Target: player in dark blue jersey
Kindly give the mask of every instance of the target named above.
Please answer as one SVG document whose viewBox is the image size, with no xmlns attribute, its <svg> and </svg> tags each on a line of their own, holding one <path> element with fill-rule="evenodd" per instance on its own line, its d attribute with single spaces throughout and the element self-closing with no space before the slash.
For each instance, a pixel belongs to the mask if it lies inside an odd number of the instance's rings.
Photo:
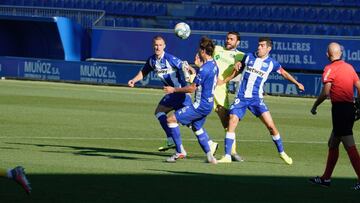
<svg viewBox="0 0 360 203">
<path fill-rule="evenodd" d="M 214 103 L 214 90 L 216 86 L 219 69 L 212 57 L 215 47 L 212 40 L 206 37 L 203 37 L 200 42 L 198 54 L 195 60 L 195 64 L 200 68 L 196 71 L 197 73 L 195 78 L 191 85 L 184 87 L 179 87 L 165 86 L 164 91 L 168 94 L 172 94 L 195 93 L 195 97 L 194 102 L 176 111 L 167 118 L 168 126 L 171 131 L 171 135 L 176 145 L 176 153 L 165 161 L 170 162 L 176 162 L 177 159 L 181 159 L 186 157 L 186 153 L 182 153 L 182 142 L 178 122 L 184 125 L 190 125 L 207 157 L 207 161 L 216 165 L 217 161 L 213 155 L 214 151 L 210 150 L 209 137 L 203 126 L 207 116 L 211 113 Z"/>
<path fill-rule="evenodd" d="M 144 66 L 133 79 L 129 80 L 127 84 L 131 87 L 134 87 L 135 83 L 141 80 L 145 77 L 151 72 L 154 71 L 161 80 L 165 86 L 179 87 L 184 87 L 188 84 L 185 80 L 184 72 L 182 71 L 183 61 L 172 55 L 165 52 L 164 50 L 166 46 L 164 38 L 160 36 L 155 36 L 153 39 L 154 54 L 148 58 Z M 191 96 L 185 93 L 177 94 L 168 94 L 163 97 L 159 103 L 155 111 L 155 114 L 167 136 L 167 145 L 164 147 L 160 147 L 158 151 L 165 151 L 171 148 L 175 148 L 175 144 L 171 136 L 169 127 L 167 125 L 167 118 L 166 114 L 173 110 L 176 110 L 181 108 L 187 104 L 191 104 Z M 184 149 L 181 150 L 186 153 Z"/>
</svg>

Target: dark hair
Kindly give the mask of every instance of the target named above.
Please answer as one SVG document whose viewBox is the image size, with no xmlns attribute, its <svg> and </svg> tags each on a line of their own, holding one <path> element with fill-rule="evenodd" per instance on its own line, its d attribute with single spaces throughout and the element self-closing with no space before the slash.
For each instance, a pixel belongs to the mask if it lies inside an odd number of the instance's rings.
<svg viewBox="0 0 360 203">
<path fill-rule="evenodd" d="M 259 42 L 261 42 L 265 41 L 268 47 L 272 47 L 273 43 L 270 37 L 260 37 L 258 41 Z"/>
<path fill-rule="evenodd" d="M 210 56 L 212 56 L 214 51 L 215 47 L 213 40 L 207 37 L 208 36 L 203 36 L 200 41 L 200 43 L 199 48 L 206 51 L 205 52 L 205 53 Z"/>
<path fill-rule="evenodd" d="M 154 37 L 153 38 L 153 44 L 155 40 L 163 40 L 165 44 L 167 42 L 165 40 L 162 36 L 158 35 Z"/>
<path fill-rule="evenodd" d="M 232 35 L 236 35 L 238 41 L 240 41 L 240 34 L 237 32 L 233 31 L 229 31 L 227 34 L 227 35 L 232 34 Z"/>
</svg>

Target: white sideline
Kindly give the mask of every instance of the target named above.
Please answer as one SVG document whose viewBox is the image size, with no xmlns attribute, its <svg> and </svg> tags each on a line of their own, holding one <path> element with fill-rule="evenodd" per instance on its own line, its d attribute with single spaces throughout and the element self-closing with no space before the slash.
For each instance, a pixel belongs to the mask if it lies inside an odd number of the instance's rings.
<svg viewBox="0 0 360 203">
<path fill-rule="evenodd" d="M 10 137 L 0 136 L 0 139 L 34 139 L 55 140 L 132 140 L 151 141 L 165 141 L 165 138 L 119 138 L 89 137 Z M 327 144 L 327 141 L 283 141 L 284 143 L 305 144 Z M 261 140 L 239 140 L 239 139 L 236 141 L 241 142 L 253 142 L 268 143 L 272 143 L 271 139 Z M 184 141 L 198 141 L 195 139 L 181 139 Z M 222 139 L 215 139 L 214 141 L 218 142 L 222 142 L 224 140 Z M 360 144 L 360 143 L 356 143 L 356 144 Z"/>
</svg>

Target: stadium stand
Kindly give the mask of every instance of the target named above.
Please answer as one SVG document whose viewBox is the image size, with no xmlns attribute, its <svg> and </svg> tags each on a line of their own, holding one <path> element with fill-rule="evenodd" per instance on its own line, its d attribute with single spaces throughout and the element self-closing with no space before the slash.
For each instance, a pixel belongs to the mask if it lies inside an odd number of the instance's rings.
<svg viewBox="0 0 360 203">
<path fill-rule="evenodd" d="M 253 32 L 283 34 L 333 35 L 346 35 L 353 36 L 358 34 L 358 27 L 360 23 L 360 0 L 305 0 L 301 1 L 281 0 L 210 0 L 194 1 L 166 0 L 146 1 L 94 0 L 5 0 L 0 2 L 0 10 L 2 15 L 33 15 L 42 16 L 57 15 L 69 17 L 87 27 L 96 26 L 127 27 L 142 27 L 171 28 L 180 20 L 187 22 L 193 29 L 203 30 L 220 31 L 237 30 L 243 32 Z M 32 8 L 35 12 L 23 11 L 27 8 Z M 48 13 L 44 12 L 40 9 L 47 9 Z"/>
</svg>

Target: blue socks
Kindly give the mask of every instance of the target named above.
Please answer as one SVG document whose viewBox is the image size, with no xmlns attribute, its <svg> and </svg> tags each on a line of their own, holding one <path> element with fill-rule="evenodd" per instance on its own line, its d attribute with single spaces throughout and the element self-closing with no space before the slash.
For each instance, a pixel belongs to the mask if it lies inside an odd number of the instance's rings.
<svg viewBox="0 0 360 203">
<path fill-rule="evenodd" d="M 227 132 L 225 138 L 225 154 L 227 155 L 231 155 L 232 146 L 234 142 L 235 137 L 235 133 Z"/>
<path fill-rule="evenodd" d="M 157 119 L 159 120 L 160 124 L 165 132 L 168 138 L 171 137 L 171 132 L 168 126 L 167 121 L 167 117 L 165 113 L 164 112 L 160 112 L 156 114 Z"/>
<path fill-rule="evenodd" d="M 284 148 L 282 142 L 282 140 L 279 133 L 278 135 L 276 135 L 272 136 L 272 139 L 277 148 L 278 152 L 280 153 L 284 152 Z"/>
<path fill-rule="evenodd" d="M 181 147 L 182 149 L 182 141 L 181 139 L 179 125 L 176 123 L 169 123 L 167 124 L 169 129 L 171 133 L 172 134 L 170 134 L 174 141 L 176 146 L 176 151 L 177 153 L 181 153 L 182 152 Z"/>
<path fill-rule="evenodd" d="M 207 153 L 210 151 L 210 147 L 208 143 L 209 142 L 209 138 L 207 133 L 206 132 L 203 128 L 200 129 L 194 132 L 196 135 L 199 143 L 204 152 Z"/>
</svg>

